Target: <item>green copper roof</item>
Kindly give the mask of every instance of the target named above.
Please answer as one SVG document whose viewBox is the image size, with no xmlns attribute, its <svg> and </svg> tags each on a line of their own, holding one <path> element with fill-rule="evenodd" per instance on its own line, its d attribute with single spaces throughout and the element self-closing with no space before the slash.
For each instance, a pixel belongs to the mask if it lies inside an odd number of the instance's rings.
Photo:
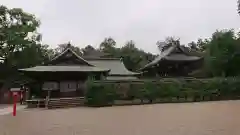
<svg viewBox="0 0 240 135">
<path fill-rule="evenodd" d="M 103 58 L 95 56 L 90 57 L 90 56 L 81 57 L 70 48 L 70 43 L 67 48 L 60 54 L 51 60 L 51 62 L 46 64 L 43 66 L 38 66 L 30 68 L 22 69 L 20 69 L 20 71 L 33 72 L 106 72 L 110 71 L 109 75 L 112 76 L 116 75 L 121 76 L 131 76 L 139 74 L 139 73 L 132 72 L 127 69 L 120 59 L 112 58 Z M 73 64 L 68 64 L 69 59 L 71 63 L 72 58 L 75 58 L 77 60 L 76 64 L 74 60 Z"/>
<path fill-rule="evenodd" d="M 110 70 L 106 68 L 101 68 L 89 66 L 37 66 L 35 67 L 23 69 L 19 69 L 20 71 L 37 72 L 106 72 Z"/>
<path fill-rule="evenodd" d="M 122 61 L 119 59 L 114 59 L 110 60 L 109 58 L 109 60 L 105 59 L 89 59 L 88 62 L 92 65 L 96 66 L 97 67 L 110 69 L 110 71 L 109 75 L 136 75 L 139 73 L 132 72 L 127 69 L 126 68 Z"/>
</svg>

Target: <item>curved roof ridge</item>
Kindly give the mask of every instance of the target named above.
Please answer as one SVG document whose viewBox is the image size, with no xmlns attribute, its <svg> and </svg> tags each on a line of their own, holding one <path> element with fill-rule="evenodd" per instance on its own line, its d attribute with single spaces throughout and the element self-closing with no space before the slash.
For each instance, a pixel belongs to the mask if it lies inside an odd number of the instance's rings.
<svg viewBox="0 0 240 135">
<path fill-rule="evenodd" d="M 127 71 L 133 74 L 139 74 L 139 73 L 128 70 L 125 65 L 123 61 L 121 59 L 119 60 L 120 62 L 124 67 Z"/>
<path fill-rule="evenodd" d="M 180 45 L 174 45 L 172 46 L 171 46 L 167 49 L 165 51 L 161 52 L 159 56 L 156 57 L 158 58 L 156 58 L 151 62 L 145 65 L 144 67 L 139 69 L 139 71 L 140 71 L 148 67 L 152 66 L 156 64 L 164 58 L 165 58 L 170 54 L 176 49 L 178 48 L 181 52 L 188 56 L 191 56 L 189 53 L 182 49 Z M 198 58 L 201 59 L 201 57 Z M 197 57 L 199 56 L 194 56 Z"/>
<path fill-rule="evenodd" d="M 139 69 L 140 70 L 141 70 L 147 67 L 154 65 L 162 59 L 171 53 L 171 52 L 178 46 L 174 45 L 170 47 L 166 50 L 162 52 L 161 52 L 159 56 L 156 57 L 158 58 L 156 58 L 151 62 L 145 65 L 143 68 Z"/>
<path fill-rule="evenodd" d="M 91 59 L 91 60 L 89 59 L 88 61 L 89 63 L 98 67 L 105 68 L 109 68 L 110 70 L 109 76 L 110 75 L 136 75 L 140 73 L 134 72 L 133 72 L 127 69 L 124 63 L 125 62 L 123 62 L 119 59 L 112 60 L 102 59 Z"/>
</svg>

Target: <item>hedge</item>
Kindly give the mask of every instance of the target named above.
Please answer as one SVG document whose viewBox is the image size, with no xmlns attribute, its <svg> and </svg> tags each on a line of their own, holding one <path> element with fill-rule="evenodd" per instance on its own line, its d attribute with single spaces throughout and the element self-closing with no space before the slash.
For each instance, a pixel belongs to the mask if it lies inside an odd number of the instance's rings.
<svg viewBox="0 0 240 135">
<path fill-rule="evenodd" d="M 85 95 L 86 100 L 86 104 L 89 106 L 94 106 L 96 107 L 101 106 L 105 106 L 113 104 L 113 103 L 116 98 L 116 94 L 114 90 L 115 89 L 113 89 L 107 85 L 97 84 L 91 84 L 89 85 L 88 83 L 88 89 Z"/>
<path fill-rule="evenodd" d="M 219 100 L 238 99 L 240 96 L 240 78 L 214 78 L 210 79 L 163 79 L 156 81 L 148 81 L 140 80 L 135 82 L 131 81 L 115 82 L 103 82 L 105 81 L 88 84 L 88 87 L 86 95 L 86 104 L 90 106 L 104 106 L 113 105 L 115 100 L 134 100 L 138 99 L 142 102 L 146 99 L 149 103 L 160 102 L 191 102 L 200 101 Z"/>
</svg>

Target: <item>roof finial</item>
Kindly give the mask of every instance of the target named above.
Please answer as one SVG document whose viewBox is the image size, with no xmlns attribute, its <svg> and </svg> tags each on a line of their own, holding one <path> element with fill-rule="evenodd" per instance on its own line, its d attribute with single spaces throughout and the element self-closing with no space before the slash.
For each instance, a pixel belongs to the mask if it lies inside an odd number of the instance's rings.
<svg viewBox="0 0 240 135">
<path fill-rule="evenodd" d="M 70 40 L 67 44 L 67 48 L 70 48 L 71 46 Z"/>
</svg>

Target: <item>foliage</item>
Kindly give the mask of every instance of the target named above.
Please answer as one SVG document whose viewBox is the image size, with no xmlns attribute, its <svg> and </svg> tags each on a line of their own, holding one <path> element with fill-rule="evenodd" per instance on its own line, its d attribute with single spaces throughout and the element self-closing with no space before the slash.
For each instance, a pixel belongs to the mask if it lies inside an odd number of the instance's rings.
<svg viewBox="0 0 240 135">
<path fill-rule="evenodd" d="M 142 101 L 147 99 L 150 103 L 154 103 L 158 99 L 167 99 L 166 102 L 173 102 L 173 98 L 179 102 L 198 101 L 218 100 L 233 99 L 238 99 L 240 96 L 240 78 L 235 78 L 223 78 L 201 79 L 165 79 L 157 81 L 142 81 L 142 83 L 138 82 L 128 82 L 131 86 L 126 92 L 127 98 L 122 97 L 121 100 L 130 100 L 139 99 Z M 103 106 L 110 104 L 108 103 L 113 103 L 114 99 L 115 100 L 119 98 L 115 96 L 115 91 L 120 91 L 113 85 L 118 85 L 119 82 L 117 83 L 112 82 L 112 84 L 101 82 L 103 83 L 91 83 L 92 87 L 90 90 L 91 96 L 88 95 L 87 98 L 90 104 L 90 105 Z M 124 92 L 125 90 L 120 89 Z M 91 94 L 94 92 L 96 94 Z"/>
<path fill-rule="evenodd" d="M 100 44 L 100 47 L 99 47 L 102 52 L 106 53 L 110 53 L 111 54 L 115 53 L 116 42 L 113 38 L 109 37 L 107 38 L 103 39 L 105 40 Z"/>
<path fill-rule="evenodd" d="M 40 24 L 40 21 L 33 15 L 25 12 L 21 9 L 17 8 L 9 9 L 4 6 L 0 6 L 0 49 L 1 67 L 4 67 L 0 69 L 1 79 L 7 80 L 5 82 L 10 82 L 17 76 L 18 76 L 17 69 L 31 66 L 35 65 L 40 64 L 48 59 L 49 59 L 49 54 L 48 45 L 41 45 L 41 35 L 36 31 Z M 5 83 L 3 86 L 7 88 L 7 83 Z"/>
<path fill-rule="evenodd" d="M 103 42 L 101 43 L 98 50 L 109 55 L 108 56 L 115 58 L 122 58 L 123 61 L 127 69 L 131 71 L 135 71 L 141 68 L 142 67 L 146 64 L 153 60 L 155 56 L 153 54 L 144 52 L 143 50 L 137 48 L 134 41 L 131 40 L 126 42 L 126 43 L 123 47 L 119 48 L 116 47 L 116 42 L 113 38 L 109 37 L 110 38 L 105 38 Z"/>
<path fill-rule="evenodd" d="M 3 60 L 3 64 L 4 64 L 9 68 L 14 68 L 12 67 L 20 68 L 27 67 L 42 63 L 44 61 L 49 58 L 49 53 L 48 46 L 46 45 L 42 45 L 40 41 L 41 41 L 41 36 L 37 31 L 38 26 L 39 28 L 40 23 L 35 17 L 34 15 L 25 12 L 20 9 L 16 8 L 10 9 L 4 6 L 0 6 L 0 56 Z"/>
<path fill-rule="evenodd" d="M 100 84 L 98 85 L 90 83 L 89 85 L 88 83 L 88 89 L 85 96 L 86 98 L 86 104 L 89 106 L 96 106 L 94 107 L 103 106 L 107 106 L 113 104 L 114 100 L 115 98 L 116 100 L 116 92 L 112 89 L 110 89 L 112 88 L 108 86 L 110 85 L 100 85 Z"/>
<path fill-rule="evenodd" d="M 126 68 L 130 70 L 131 71 L 135 71 L 139 69 L 149 62 L 153 60 L 154 57 L 155 56 L 149 53 L 144 52 L 144 51 L 137 48 L 136 47 L 134 41 L 131 40 L 129 41 L 121 48 L 120 48 L 119 52 L 121 56 L 123 59 L 123 61 L 126 66 Z"/>
<path fill-rule="evenodd" d="M 197 42 L 193 42 L 193 41 L 188 44 L 188 45 L 190 49 L 191 50 L 200 52 L 204 52 L 206 49 L 206 44 L 209 42 L 208 39 L 203 39 L 205 40 L 201 39 L 198 39 Z"/>
<path fill-rule="evenodd" d="M 239 62 L 240 62 L 238 58 L 239 57 L 238 52 L 240 52 L 240 42 L 239 37 L 235 35 L 234 31 L 230 30 L 226 30 L 224 31 L 218 31 L 213 34 L 211 39 L 210 40 L 206 45 L 207 49 L 206 48 L 205 61 L 205 66 L 212 76 L 235 76 L 239 75 L 239 71 L 238 70 L 240 67 Z"/>
<path fill-rule="evenodd" d="M 88 55 L 92 55 L 93 52 L 94 54 L 97 50 L 93 47 L 91 45 L 87 45 L 86 47 L 81 49 L 83 53 L 83 55 L 87 56 Z"/>
<path fill-rule="evenodd" d="M 0 57 L 4 58 L 5 62 L 10 61 L 9 59 L 16 53 L 14 52 L 19 52 L 29 46 L 38 44 L 41 38 L 41 35 L 36 32 L 38 31 L 36 31 L 39 26 L 40 22 L 36 19 L 34 15 L 25 12 L 20 9 L 16 8 L 12 9 L 8 9 L 8 8 L 4 6 L 0 6 L 0 48 L 1 52 L 0 53 Z"/>
</svg>

